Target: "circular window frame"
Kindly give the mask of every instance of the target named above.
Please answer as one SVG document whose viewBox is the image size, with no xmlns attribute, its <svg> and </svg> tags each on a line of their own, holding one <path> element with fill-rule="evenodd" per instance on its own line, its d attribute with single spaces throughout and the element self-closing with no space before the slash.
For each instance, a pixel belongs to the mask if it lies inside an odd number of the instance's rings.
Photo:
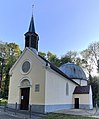
<svg viewBox="0 0 99 119">
<path fill-rule="evenodd" d="M 32 64 L 30 60 L 28 59 L 27 59 L 23 61 L 21 67 L 20 68 L 20 72 L 23 74 L 27 74 L 31 71 L 32 67 Z M 30 63 L 30 67 L 28 71 L 26 72 L 25 73 L 22 69 L 23 64 L 27 61 Z"/>
</svg>

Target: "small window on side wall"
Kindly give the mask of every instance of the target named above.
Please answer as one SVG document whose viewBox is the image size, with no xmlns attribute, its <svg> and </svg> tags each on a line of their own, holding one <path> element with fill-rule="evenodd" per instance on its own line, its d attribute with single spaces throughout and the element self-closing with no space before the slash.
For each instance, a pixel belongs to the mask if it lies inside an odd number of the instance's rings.
<svg viewBox="0 0 99 119">
<path fill-rule="evenodd" d="M 35 87 L 35 92 L 39 92 L 40 90 L 40 84 L 36 84 Z"/>
<path fill-rule="evenodd" d="M 66 96 L 70 95 L 69 94 L 69 86 L 67 81 L 66 86 Z"/>
</svg>

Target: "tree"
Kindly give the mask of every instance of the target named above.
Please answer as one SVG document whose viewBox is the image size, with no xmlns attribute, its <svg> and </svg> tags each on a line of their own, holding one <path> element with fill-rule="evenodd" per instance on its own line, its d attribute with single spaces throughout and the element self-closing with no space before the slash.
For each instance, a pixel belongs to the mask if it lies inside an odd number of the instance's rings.
<svg viewBox="0 0 99 119">
<path fill-rule="evenodd" d="M 2 73 L 2 82 L 1 91 L 1 95 L 0 96 L 4 97 L 2 98 L 7 98 L 8 94 L 9 79 L 9 71 L 12 66 L 16 61 L 20 55 L 21 52 L 19 46 L 17 44 L 13 43 L 4 43 L 2 44 L 1 42 L 0 47 L 0 59 L 1 57 L 0 61 L 1 65 L 0 68 L 2 72 L 1 71 L 0 73 Z"/>
<path fill-rule="evenodd" d="M 76 63 L 78 65 L 82 64 L 81 63 L 81 58 L 79 57 L 77 52 L 75 51 L 68 51 L 65 55 L 60 58 L 59 58 L 54 54 L 49 51 L 48 52 L 47 54 L 43 52 L 39 52 L 39 55 L 50 61 L 51 63 L 58 67 L 62 65 L 63 64 L 70 62 L 71 63 Z"/>
<path fill-rule="evenodd" d="M 94 42 L 96 43 L 91 43 L 88 48 L 90 55 L 91 60 L 94 64 L 95 65 L 97 66 L 97 62 L 99 58 L 99 42 Z"/>
<path fill-rule="evenodd" d="M 94 65 L 91 59 L 91 58 L 90 54 L 91 56 L 90 51 L 89 49 L 85 49 L 87 50 L 83 50 L 81 53 L 82 59 L 82 67 L 86 69 L 86 73 L 87 71 L 88 75 L 91 75 L 91 73 L 93 70 L 93 65 Z"/>
<path fill-rule="evenodd" d="M 58 67 L 60 66 L 60 61 L 59 57 L 58 59 L 56 55 L 51 53 L 52 52 L 48 52 L 47 55 L 47 60 L 48 60 L 54 65 Z"/>
<path fill-rule="evenodd" d="M 95 107 L 96 103 L 99 104 L 99 77 L 95 77 L 97 76 L 93 77 L 90 78 L 92 78 L 91 82 L 92 80 L 91 84 L 93 96 L 93 103 Z M 90 84 L 90 81 L 89 82 Z"/>
<path fill-rule="evenodd" d="M 62 56 L 60 60 L 61 60 L 61 65 L 69 62 L 72 63 L 76 63 L 74 64 L 80 65 L 81 63 L 81 58 L 80 58 L 78 53 L 75 51 L 69 51 L 63 56 Z"/>
<path fill-rule="evenodd" d="M 89 76 L 89 80 L 88 81 L 89 85 L 93 86 L 92 87 L 93 97 L 94 107 L 97 102 L 99 105 L 99 77 L 93 76 L 95 77 L 92 77 L 92 73 L 94 70 L 98 70 L 99 72 L 99 42 L 94 42 L 96 43 L 92 43 L 88 46 L 89 47 L 81 52 L 82 60 L 82 66 L 86 69 L 86 73 L 87 72 Z"/>
<path fill-rule="evenodd" d="M 38 52 L 39 55 L 45 58 L 46 58 L 46 53 L 42 52 Z"/>
<path fill-rule="evenodd" d="M 65 54 L 71 59 L 71 61 L 75 63 L 76 62 L 77 52 L 75 51 L 69 51 Z"/>
<path fill-rule="evenodd" d="M 91 43 L 88 47 L 88 48 L 82 51 L 81 54 L 83 58 L 87 63 L 87 68 L 88 66 L 92 68 L 92 71 L 95 66 L 98 71 L 99 67 L 99 42 L 94 42 L 96 43 Z"/>
<path fill-rule="evenodd" d="M 61 57 L 60 62 L 61 60 L 61 65 L 69 62 L 73 62 L 72 61 L 69 56 L 65 55 Z"/>
</svg>

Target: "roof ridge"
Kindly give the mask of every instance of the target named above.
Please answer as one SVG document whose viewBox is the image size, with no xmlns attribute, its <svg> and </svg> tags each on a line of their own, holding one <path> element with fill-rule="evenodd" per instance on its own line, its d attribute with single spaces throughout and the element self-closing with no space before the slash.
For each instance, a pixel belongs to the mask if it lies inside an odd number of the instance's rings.
<svg viewBox="0 0 99 119">
<path fill-rule="evenodd" d="M 43 57 L 41 55 L 37 55 L 45 61 L 45 62 L 50 64 L 50 68 L 52 69 L 64 77 L 68 79 L 77 85 L 80 85 L 77 83 L 69 77 L 57 67 L 51 63 L 51 62 L 47 60 Z"/>
</svg>

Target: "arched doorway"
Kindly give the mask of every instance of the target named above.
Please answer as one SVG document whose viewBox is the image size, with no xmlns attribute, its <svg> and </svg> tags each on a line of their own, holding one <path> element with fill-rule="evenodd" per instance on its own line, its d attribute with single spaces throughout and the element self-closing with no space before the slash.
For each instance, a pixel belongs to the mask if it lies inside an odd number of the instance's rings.
<svg viewBox="0 0 99 119">
<path fill-rule="evenodd" d="M 25 80 L 22 80 L 20 84 L 21 88 L 20 87 L 21 95 L 21 100 L 20 109 L 23 110 L 28 110 L 29 106 L 29 101 L 30 87 L 30 81 L 27 79 L 23 79 Z"/>
</svg>

